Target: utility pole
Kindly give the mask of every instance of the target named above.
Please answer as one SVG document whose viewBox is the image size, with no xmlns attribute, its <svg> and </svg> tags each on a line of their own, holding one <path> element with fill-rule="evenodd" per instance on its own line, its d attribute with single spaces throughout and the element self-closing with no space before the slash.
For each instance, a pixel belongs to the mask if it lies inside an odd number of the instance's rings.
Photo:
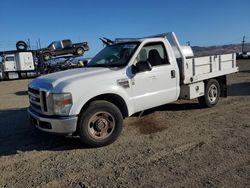
<svg viewBox="0 0 250 188">
<path fill-rule="evenodd" d="M 242 54 L 244 51 L 245 40 L 245 36 L 243 36 L 242 45 Z"/>
</svg>

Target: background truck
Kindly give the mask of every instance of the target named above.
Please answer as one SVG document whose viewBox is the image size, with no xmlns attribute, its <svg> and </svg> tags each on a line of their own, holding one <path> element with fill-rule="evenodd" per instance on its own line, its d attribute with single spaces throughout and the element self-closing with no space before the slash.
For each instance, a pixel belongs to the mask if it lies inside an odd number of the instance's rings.
<svg viewBox="0 0 250 188">
<path fill-rule="evenodd" d="M 43 59 L 46 61 L 50 59 L 51 57 L 56 56 L 64 55 L 68 54 L 79 55 L 79 56 L 84 54 L 84 52 L 89 50 L 89 47 L 87 42 L 77 43 L 73 44 L 70 39 L 64 39 L 66 40 L 55 41 L 51 43 L 48 47 L 44 48 L 41 49 L 36 52 L 41 55 L 42 55 Z"/>
<path fill-rule="evenodd" d="M 121 133 L 123 125 L 123 119 L 136 113 L 158 106 L 176 101 L 180 98 L 185 99 L 192 99 L 197 98 L 202 106 L 212 107 L 216 105 L 220 97 L 227 97 L 227 90 L 226 75 L 238 71 L 236 64 L 236 55 L 232 54 L 218 55 L 194 58 L 191 47 L 185 46 L 181 46 L 173 32 L 142 38 L 116 39 L 114 44 L 107 46 L 92 59 L 85 68 L 64 71 L 40 77 L 33 80 L 29 85 L 29 94 L 30 106 L 28 110 L 31 121 L 37 128 L 43 131 L 55 133 L 80 135 L 82 142 L 89 146 L 96 147 L 107 145 L 115 141 Z"/>
<path fill-rule="evenodd" d="M 18 52 L 11 54 L 3 55 L 1 59 L 1 65 L 2 79 L 14 79 L 31 77 L 35 75 L 36 75 L 35 69 L 34 60 L 32 52 Z"/>
</svg>

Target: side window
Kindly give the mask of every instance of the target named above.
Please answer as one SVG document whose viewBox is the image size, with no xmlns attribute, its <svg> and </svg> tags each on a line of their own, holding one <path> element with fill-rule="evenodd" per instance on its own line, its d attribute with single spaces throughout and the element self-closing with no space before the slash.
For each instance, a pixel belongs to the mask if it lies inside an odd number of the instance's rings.
<svg viewBox="0 0 250 188">
<path fill-rule="evenodd" d="M 55 49 L 62 49 L 61 41 L 55 41 L 54 43 Z"/>
<path fill-rule="evenodd" d="M 138 55 L 137 60 L 138 61 L 149 61 L 152 66 L 157 66 L 166 64 L 170 64 L 169 63 L 166 51 L 164 46 L 163 43 L 159 42 L 155 43 L 151 43 L 147 44 L 143 47 Z"/>
<path fill-rule="evenodd" d="M 5 61 L 15 61 L 15 57 L 13 56 L 7 56 L 5 59 Z"/>
</svg>

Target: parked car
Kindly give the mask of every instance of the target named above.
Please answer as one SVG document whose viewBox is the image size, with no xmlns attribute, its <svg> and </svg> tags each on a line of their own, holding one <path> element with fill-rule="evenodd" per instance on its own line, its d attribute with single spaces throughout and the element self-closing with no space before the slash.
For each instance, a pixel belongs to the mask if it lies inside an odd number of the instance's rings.
<svg viewBox="0 0 250 188">
<path fill-rule="evenodd" d="M 85 51 L 88 51 L 89 49 L 88 43 L 86 42 L 72 44 L 71 40 L 67 39 L 64 40 L 56 41 L 55 41 L 50 44 L 47 48 L 43 48 L 37 51 L 38 54 L 42 55 L 43 59 L 46 61 L 47 61 L 52 58 L 50 57 L 64 55 L 68 54 L 79 55 L 83 55 Z"/>
<path fill-rule="evenodd" d="M 123 119 L 134 114 L 154 107 L 173 102 L 179 99 L 184 99 L 188 100 L 197 98 L 200 104 L 207 107 L 214 107 L 218 102 L 220 97 L 227 97 L 226 75 L 238 71 L 236 64 L 235 54 L 227 54 L 193 58 L 192 48 L 180 45 L 174 33 L 172 32 L 165 34 L 135 39 L 123 39 L 115 40 L 114 44 L 108 45 L 89 62 L 86 68 L 68 70 L 40 77 L 33 80 L 29 85 L 29 94 L 30 106 L 28 110 L 32 124 L 40 130 L 52 133 L 70 134 L 79 135 L 82 142 L 89 146 L 96 147 L 107 145 L 115 141 L 121 133 L 123 126 Z"/>
<path fill-rule="evenodd" d="M 250 52 L 242 52 L 244 53 L 240 52 L 236 54 L 236 58 L 239 59 L 249 59 L 250 57 Z"/>
</svg>

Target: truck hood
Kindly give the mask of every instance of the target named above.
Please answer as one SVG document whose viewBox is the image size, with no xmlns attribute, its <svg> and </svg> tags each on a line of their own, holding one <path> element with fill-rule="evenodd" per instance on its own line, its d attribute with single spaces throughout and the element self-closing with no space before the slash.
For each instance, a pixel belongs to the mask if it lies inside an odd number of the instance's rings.
<svg viewBox="0 0 250 188">
<path fill-rule="evenodd" d="M 105 78 L 107 73 L 109 75 L 108 78 L 112 77 L 112 73 L 116 72 L 115 70 L 107 68 L 98 67 L 95 68 L 83 68 L 68 70 L 50 74 L 43 76 L 37 78 L 32 81 L 30 85 L 35 88 L 43 88 L 43 89 L 51 91 L 55 89 L 58 92 L 70 85 L 75 83 L 81 81 L 81 83 L 84 83 L 84 80 L 87 84 L 89 79 L 97 81 L 100 79 Z"/>
</svg>

